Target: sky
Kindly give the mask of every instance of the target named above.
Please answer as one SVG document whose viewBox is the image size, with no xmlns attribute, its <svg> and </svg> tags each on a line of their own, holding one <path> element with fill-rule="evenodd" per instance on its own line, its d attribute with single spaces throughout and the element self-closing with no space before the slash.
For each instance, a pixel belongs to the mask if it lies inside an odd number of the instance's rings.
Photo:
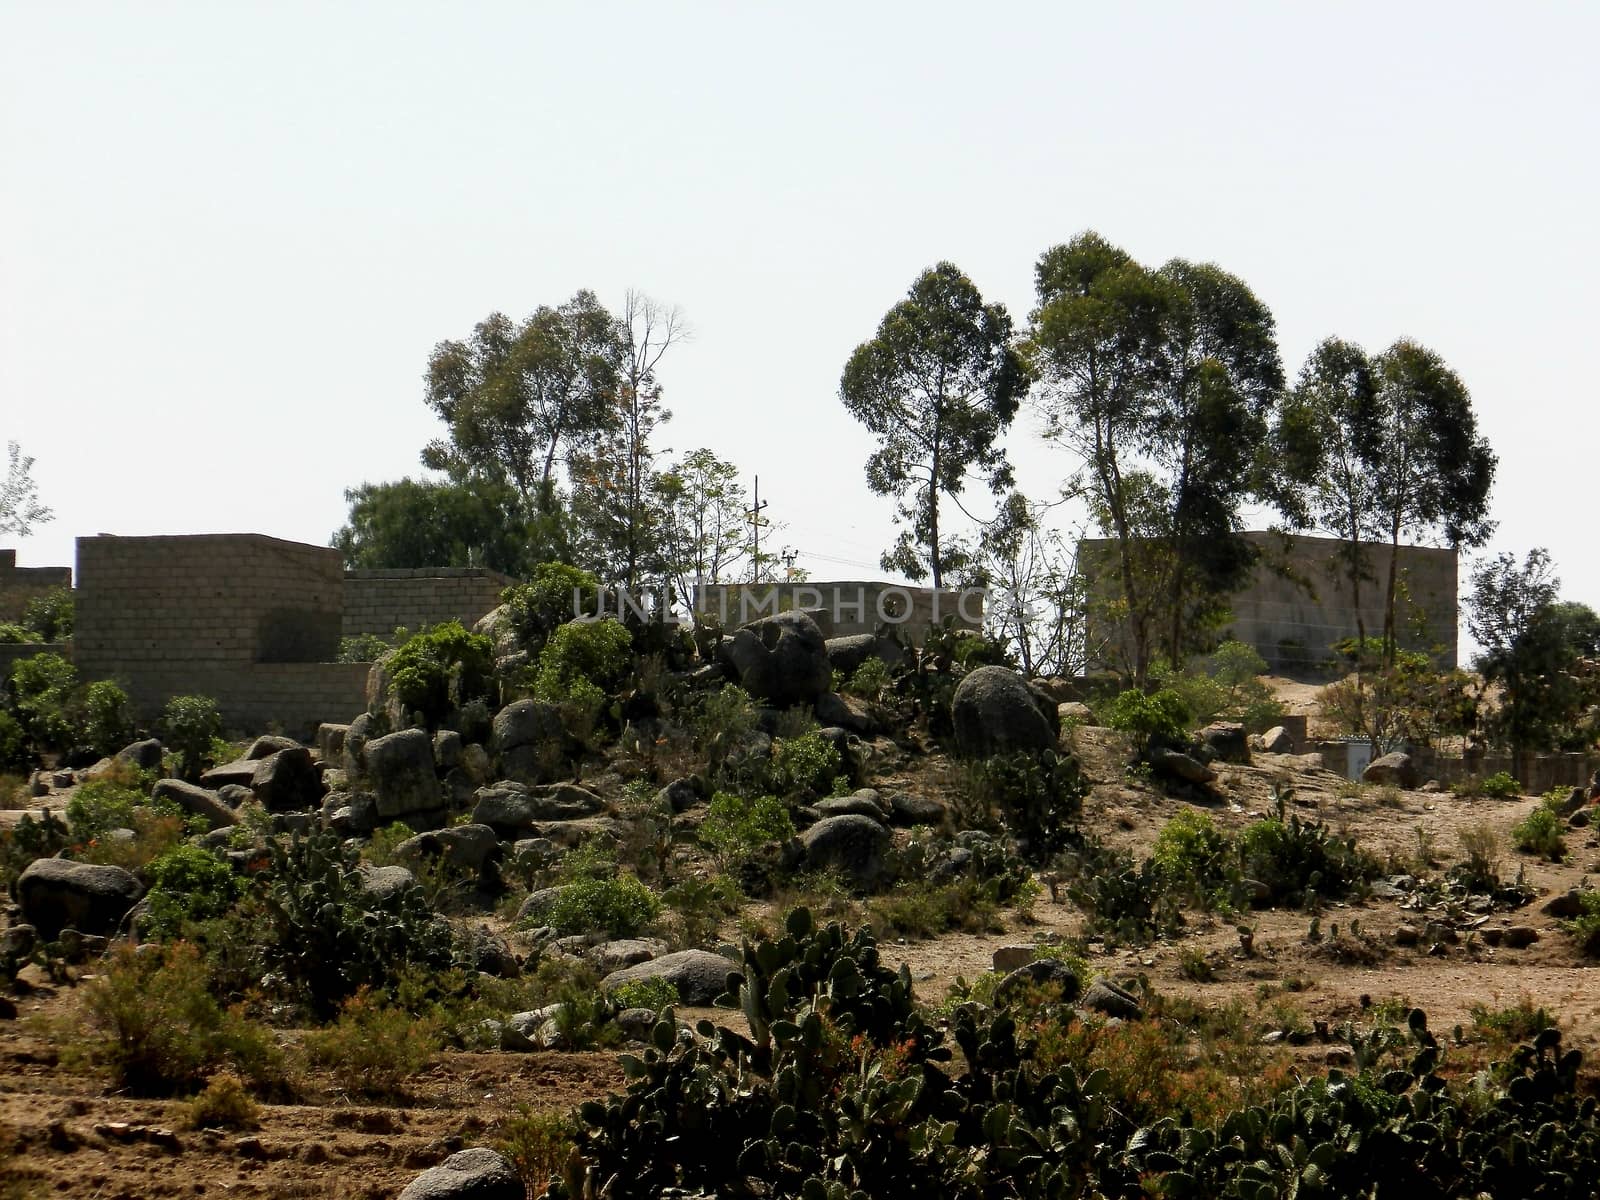
<svg viewBox="0 0 1600 1200">
<path fill-rule="evenodd" d="M 71 565 L 76 535 L 252 531 L 324 545 L 345 517 L 347 486 L 420 474 L 418 450 L 443 429 L 423 404 L 421 378 L 430 350 L 498 309 L 518 318 L 588 287 L 616 309 L 629 287 L 681 308 L 695 334 L 662 362 L 668 456 L 704 445 L 741 466 L 814 579 L 875 577 L 894 509 L 861 481 L 873 441 L 837 400 L 840 368 L 925 267 L 950 259 L 1024 324 L 1039 253 L 1092 228 L 1153 267 L 1172 257 L 1214 262 L 1242 277 L 1273 310 L 1291 377 L 1320 338 L 1337 335 L 1378 351 L 1403 335 L 1439 351 L 1470 387 L 1480 427 L 1499 453 L 1491 552 L 1549 548 L 1568 597 L 1600 607 L 1600 556 L 1593 552 L 1597 399 L 1591 359 L 1600 250 L 1597 228 L 1600 7 L 1550 4 L 608 4 L 49 4 L 0 2 L 0 441 L 20 441 L 55 520 L 15 543 L 21 565 Z M 1025 491 L 1046 498 L 1078 465 L 1021 416 L 1007 442 Z"/>
</svg>

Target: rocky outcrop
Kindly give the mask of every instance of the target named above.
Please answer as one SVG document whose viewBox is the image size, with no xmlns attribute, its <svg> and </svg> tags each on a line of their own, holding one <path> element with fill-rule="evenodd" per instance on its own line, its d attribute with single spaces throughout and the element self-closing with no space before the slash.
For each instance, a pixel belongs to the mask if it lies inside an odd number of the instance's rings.
<svg viewBox="0 0 1600 1200">
<path fill-rule="evenodd" d="M 811 706 L 831 688 L 832 668 L 822 631 L 811 617 L 801 612 L 784 612 L 749 623 L 718 645 L 718 658 L 727 675 L 752 695 L 758 702 L 776 707 Z"/>
</svg>

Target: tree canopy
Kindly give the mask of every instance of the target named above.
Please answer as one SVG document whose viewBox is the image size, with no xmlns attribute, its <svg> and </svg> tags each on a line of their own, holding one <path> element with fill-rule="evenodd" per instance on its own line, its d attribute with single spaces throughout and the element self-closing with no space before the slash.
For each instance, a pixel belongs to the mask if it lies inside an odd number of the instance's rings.
<svg viewBox="0 0 1600 1200">
<path fill-rule="evenodd" d="M 867 484 L 875 494 L 898 498 L 897 522 L 905 526 L 895 546 L 882 556 L 882 566 L 918 581 L 931 575 L 934 588 L 942 586 L 945 573 L 960 561 L 941 525 L 941 497 L 961 494 L 972 471 L 997 495 L 1011 485 L 1012 473 L 998 439 L 1014 418 L 1028 385 L 1026 368 L 1013 343 L 1011 319 L 1001 304 L 985 304 L 977 288 L 953 263 L 942 262 L 919 275 L 906 296 L 884 316 L 873 339 L 858 346 L 844 366 L 839 395 L 846 409 L 880 440 L 866 467 Z"/>
</svg>

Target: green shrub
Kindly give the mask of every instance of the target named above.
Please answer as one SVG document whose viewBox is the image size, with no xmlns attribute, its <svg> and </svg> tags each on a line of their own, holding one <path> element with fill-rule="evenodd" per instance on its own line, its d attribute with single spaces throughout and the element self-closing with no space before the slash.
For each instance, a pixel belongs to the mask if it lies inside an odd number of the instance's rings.
<svg viewBox="0 0 1600 1200">
<path fill-rule="evenodd" d="M 35 640 L 48 643 L 64 641 L 72 636 L 74 625 L 74 599 L 71 587 L 62 586 L 53 589 L 30 600 L 25 608 L 22 624 L 35 635 Z"/>
<path fill-rule="evenodd" d="M 129 697 L 121 687 L 109 680 L 99 680 L 89 684 L 84 694 L 83 707 L 83 725 L 85 741 L 94 752 L 102 756 L 110 756 L 132 741 L 135 730 L 134 714 Z"/>
<path fill-rule="evenodd" d="M 777 743 L 773 758 L 775 782 L 786 794 L 807 793 L 826 796 L 844 767 L 839 751 L 818 732 L 808 732 L 801 735 L 787 738 Z"/>
<path fill-rule="evenodd" d="M 697 834 L 699 841 L 713 851 L 725 870 L 748 859 L 769 842 L 786 841 L 796 834 L 786 806 L 779 798 L 767 795 L 750 798 L 727 792 L 718 792 L 713 796 Z"/>
<path fill-rule="evenodd" d="M 1184 894 L 1201 906 L 1209 908 L 1220 899 L 1235 872 L 1230 861 L 1232 848 L 1227 838 L 1215 825 L 1208 813 L 1197 809 L 1183 809 L 1161 828 L 1151 852 L 1157 870 L 1169 888 Z"/>
<path fill-rule="evenodd" d="M 1047 750 L 1040 754 L 1017 753 L 990 757 L 968 768 L 967 788 L 980 807 L 994 806 L 1018 841 L 1024 857 L 1035 864 L 1046 861 L 1071 840 L 1089 786 L 1075 757 Z"/>
<path fill-rule="evenodd" d="M 1191 725 L 1193 716 L 1182 696 L 1167 688 L 1148 695 L 1136 689 L 1129 689 L 1117 695 L 1104 712 L 1102 719 L 1107 726 L 1147 739 L 1182 740 Z"/>
<path fill-rule="evenodd" d="M 259 1124 L 259 1107 L 245 1088 L 244 1081 L 232 1071 L 222 1071 L 212 1076 L 204 1089 L 189 1105 L 185 1124 L 192 1129 L 219 1128 L 237 1130 L 255 1129 Z"/>
<path fill-rule="evenodd" d="M 890 686 L 891 678 L 889 668 L 883 660 L 875 656 L 869 656 L 861 664 L 847 682 L 842 690 L 870 701 L 877 701 Z"/>
<path fill-rule="evenodd" d="M 650 978 L 629 981 L 611 990 L 609 994 L 611 1000 L 618 1009 L 635 1008 L 645 1008 L 657 1011 L 679 1003 L 678 989 L 671 981 L 663 978 Z"/>
<path fill-rule="evenodd" d="M 197 846 L 184 844 L 172 848 L 152 861 L 147 869 L 150 886 L 146 898 L 148 909 L 143 924 L 149 935 L 161 940 L 177 937 L 187 922 L 208 920 L 223 916 L 243 894 L 243 882 L 228 862 Z"/>
<path fill-rule="evenodd" d="M 556 1181 L 573 1148 L 575 1131 L 572 1117 L 564 1112 L 537 1111 L 524 1104 L 515 1116 L 502 1121 L 495 1132 L 492 1147 L 508 1160 L 532 1196 L 540 1196 L 551 1183 Z"/>
<path fill-rule="evenodd" d="M 419 887 L 414 885 L 381 897 L 368 890 L 357 852 L 330 830 L 269 844 L 273 868 L 264 874 L 260 894 L 265 916 L 261 957 L 266 969 L 278 974 L 297 997 L 304 997 L 319 1016 L 331 1015 L 347 997 L 364 987 L 389 988 L 410 965 L 443 972 L 454 964 L 452 927 L 428 907 Z"/>
<path fill-rule="evenodd" d="M 64 750 L 74 743 L 79 733 L 79 724 L 74 708 L 77 673 L 72 664 L 60 655 L 46 652 L 17 660 L 12 667 L 9 686 L 13 711 L 36 748 L 43 750 Z"/>
<path fill-rule="evenodd" d="M 370 633 L 341 637 L 335 658 L 338 663 L 375 663 L 391 650 L 404 642 L 409 635 L 403 630 L 396 630 L 397 637 L 387 638 Z"/>
<path fill-rule="evenodd" d="M 660 914 L 661 900 L 634 875 L 620 873 L 604 877 L 581 878 L 564 885 L 544 921 L 562 935 L 604 932 L 615 938 L 633 937 Z"/>
<path fill-rule="evenodd" d="M 337 1022 L 326 1029 L 307 1033 L 304 1043 L 309 1063 L 331 1070 L 338 1085 L 347 1092 L 373 1099 L 404 1099 L 406 1082 L 422 1071 L 439 1047 L 438 1031 L 430 1019 L 415 1017 L 380 994 L 364 987 L 343 1001 Z"/>
<path fill-rule="evenodd" d="M 0 771 L 21 771 L 27 769 L 33 761 L 33 756 L 29 753 L 27 735 L 23 727 L 8 711 L 0 707 Z"/>
<path fill-rule="evenodd" d="M 99 778 L 78 785 L 67 802 L 65 815 L 74 840 L 84 844 L 102 837 L 112 829 L 133 829 L 135 808 L 147 804 L 147 796 L 141 788 L 107 778 Z"/>
<path fill-rule="evenodd" d="M 0 644 L 28 644 L 36 642 L 37 638 L 33 631 L 20 624 L 13 622 L 0 622 Z"/>
<path fill-rule="evenodd" d="M 39 858 L 52 857 L 73 843 L 69 828 L 53 812 L 45 811 L 38 816 L 25 812 L 13 827 L 0 827 L 0 892 L 6 891 L 14 881 L 29 864 Z"/>
<path fill-rule="evenodd" d="M 176 757 L 179 777 L 192 782 L 196 781 L 212 755 L 214 742 L 222 736 L 223 726 L 215 701 L 208 697 L 197 695 L 172 696 L 165 706 L 161 723 L 162 738 L 165 745 Z"/>
<path fill-rule="evenodd" d="M 598 612 L 599 586 L 597 578 L 591 573 L 560 562 L 541 563 L 533 569 L 528 582 L 506 588 L 500 598 L 519 643 L 530 654 L 537 657 L 555 629 L 581 615 L 592 615 Z"/>
<path fill-rule="evenodd" d="M 609 693 L 623 683 L 632 665 L 632 636 L 620 622 L 612 620 L 568 622 L 556 629 L 540 654 L 534 692 L 537 698 L 557 703 L 566 699 L 575 685 L 582 681 L 603 692 Z"/>
<path fill-rule="evenodd" d="M 704 695 L 690 720 L 697 746 L 706 754 L 713 774 L 722 766 L 730 752 L 759 727 L 755 703 L 749 693 L 736 685 L 729 684 Z"/>
<path fill-rule="evenodd" d="M 1554 861 L 1560 861 L 1566 851 L 1560 820 L 1550 808 L 1542 804 L 1532 810 L 1525 819 L 1514 826 L 1511 832 L 1513 843 L 1518 850 L 1539 855 Z"/>
<path fill-rule="evenodd" d="M 1499 885 L 1499 835 L 1489 822 L 1485 821 L 1458 830 L 1458 840 L 1466 859 L 1457 867 L 1455 873 L 1470 891 L 1492 891 Z"/>
<path fill-rule="evenodd" d="M 662 900 L 675 919 L 674 938 L 680 947 L 701 947 L 716 936 L 723 922 L 740 911 L 743 897 L 737 883 L 725 873 L 708 878 L 692 877 L 679 881 L 664 892 Z"/>
<path fill-rule="evenodd" d="M 1600 957 L 1600 891 L 1585 890 L 1580 893 L 1580 912 L 1575 919 L 1564 923 L 1564 927 L 1579 943 L 1585 954 Z"/>
<path fill-rule="evenodd" d="M 1501 771 L 1484 778 L 1479 786 L 1480 793 L 1485 797 L 1504 800 L 1515 799 L 1522 795 L 1522 784 L 1507 772 Z"/>
<path fill-rule="evenodd" d="M 414 634 L 387 659 L 386 666 L 392 692 L 408 713 L 420 713 L 429 728 L 436 728 L 455 707 L 488 695 L 492 682 L 493 644 L 487 636 L 470 633 L 457 621 L 451 620 Z"/>
<path fill-rule="evenodd" d="M 1377 871 L 1377 864 L 1357 850 L 1354 839 L 1337 837 L 1319 822 L 1303 822 L 1296 813 L 1285 818 L 1281 815 L 1253 823 L 1239 837 L 1240 869 L 1245 876 L 1266 885 L 1273 903 L 1308 904 L 1315 898 L 1340 899 Z"/>
<path fill-rule="evenodd" d="M 119 1086 L 141 1095 L 164 1095 L 196 1089 L 214 1071 L 227 1067 L 260 1086 L 275 1082 L 282 1077 L 281 1053 L 267 1031 L 222 1007 L 209 991 L 209 975 L 196 946 L 181 942 L 155 953 L 142 952 L 128 944 L 119 945 L 106 968 L 89 984 L 85 996 L 89 1055 L 111 1069 Z"/>
</svg>

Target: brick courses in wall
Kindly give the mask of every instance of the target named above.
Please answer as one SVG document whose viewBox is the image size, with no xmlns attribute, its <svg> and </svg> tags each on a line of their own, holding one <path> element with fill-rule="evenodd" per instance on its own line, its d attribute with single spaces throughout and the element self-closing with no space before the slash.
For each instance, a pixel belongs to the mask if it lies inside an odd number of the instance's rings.
<svg viewBox="0 0 1600 1200">
<path fill-rule="evenodd" d="M 14 622 L 20 620 L 30 602 L 38 596 L 60 587 L 72 587 L 72 569 L 67 567 L 17 567 L 15 549 L 0 549 L 0 622 Z"/>
<path fill-rule="evenodd" d="M 475 622 L 499 605 L 501 592 L 516 581 L 497 572 L 482 568 L 428 568 L 411 570 L 351 570 L 344 572 L 341 636 L 375 635 L 388 638 L 398 626 L 414 633 L 423 627 L 455 619 L 470 629 Z"/>
</svg>

